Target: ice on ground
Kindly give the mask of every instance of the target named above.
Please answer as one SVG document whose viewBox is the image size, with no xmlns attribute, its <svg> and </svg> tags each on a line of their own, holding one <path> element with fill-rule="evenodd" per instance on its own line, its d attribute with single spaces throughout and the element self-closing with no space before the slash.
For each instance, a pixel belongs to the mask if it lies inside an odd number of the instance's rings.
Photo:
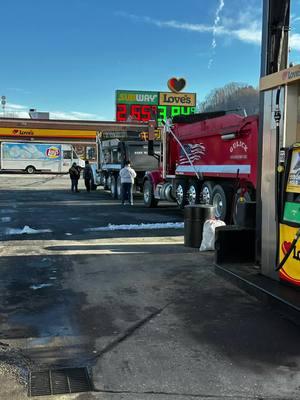
<svg viewBox="0 0 300 400">
<path fill-rule="evenodd" d="M 2 217 L 0 218 L 1 222 L 10 222 L 11 221 L 11 217 L 7 216 L 8 217 Z"/>
<path fill-rule="evenodd" d="M 87 232 L 104 231 L 128 230 L 132 230 L 161 229 L 181 229 L 185 226 L 183 222 L 167 222 L 165 223 L 148 223 L 121 225 L 116 225 L 110 224 L 104 227 L 101 227 L 87 228 L 83 230 Z"/>
<path fill-rule="evenodd" d="M 1 209 L 0 212 L 1 214 L 5 214 L 3 213 L 7 214 L 16 213 L 16 210 L 10 209 Z"/>
<path fill-rule="evenodd" d="M 28 226 L 24 226 L 24 228 L 23 229 L 19 228 L 7 228 L 5 232 L 7 236 L 8 235 L 12 235 L 25 234 L 33 234 L 44 233 L 53 232 L 49 229 L 35 229 L 31 228 Z"/>
<path fill-rule="evenodd" d="M 47 287 L 53 286 L 53 284 L 52 284 L 46 283 L 48 284 L 43 284 L 31 285 L 30 288 L 34 290 L 36 290 Z"/>
</svg>

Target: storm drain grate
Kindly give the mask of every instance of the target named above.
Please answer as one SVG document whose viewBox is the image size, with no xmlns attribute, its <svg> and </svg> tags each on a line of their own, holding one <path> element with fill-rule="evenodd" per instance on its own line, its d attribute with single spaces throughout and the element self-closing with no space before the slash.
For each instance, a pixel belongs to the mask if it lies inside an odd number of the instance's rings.
<svg viewBox="0 0 300 400">
<path fill-rule="evenodd" d="M 92 387 L 88 373 L 87 368 L 71 368 L 67 369 L 64 369 L 30 372 L 29 390 L 28 397 L 40 396 L 86 392 L 91 391 Z"/>
</svg>

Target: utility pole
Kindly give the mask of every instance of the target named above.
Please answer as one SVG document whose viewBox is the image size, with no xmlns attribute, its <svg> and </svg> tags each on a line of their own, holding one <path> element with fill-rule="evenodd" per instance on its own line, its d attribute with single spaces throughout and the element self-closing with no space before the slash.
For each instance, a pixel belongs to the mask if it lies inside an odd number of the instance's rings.
<svg viewBox="0 0 300 400">
<path fill-rule="evenodd" d="M 6 100 L 6 96 L 2 95 L 1 98 L 1 103 L 3 111 L 3 117 L 5 117 L 5 112 Z"/>
</svg>

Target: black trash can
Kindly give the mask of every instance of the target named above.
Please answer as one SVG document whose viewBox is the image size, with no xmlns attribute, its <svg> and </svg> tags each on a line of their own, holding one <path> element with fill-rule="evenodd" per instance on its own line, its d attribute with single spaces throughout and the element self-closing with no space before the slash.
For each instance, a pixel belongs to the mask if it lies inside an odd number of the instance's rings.
<svg viewBox="0 0 300 400">
<path fill-rule="evenodd" d="M 215 207 L 211 205 L 200 205 L 191 205 L 185 206 L 184 211 L 184 246 L 188 247 L 199 248 L 201 244 L 202 240 L 203 227 L 204 223 L 207 219 L 215 218 Z"/>
</svg>

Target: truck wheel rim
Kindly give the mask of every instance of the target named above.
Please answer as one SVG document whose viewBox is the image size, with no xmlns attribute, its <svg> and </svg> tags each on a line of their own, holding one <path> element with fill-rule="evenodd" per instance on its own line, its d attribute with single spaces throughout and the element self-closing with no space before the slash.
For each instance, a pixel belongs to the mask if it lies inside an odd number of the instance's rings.
<svg viewBox="0 0 300 400">
<path fill-rule="evenodd" d="M 117 193 L 120 198 L 121 195 L 121 184 L 119 181 L 117 184 Z"/>
<path fill-rule="evenodd" d="M 144 198 L 145 202 L 148 202 L 150 198 L 150 192 L 149 188 L 145 188 L 144 191 Z"/>
<path fill-rule="evenodd" d="M 202 198 L 204 203 L 206 204 L 210 204 L 210 192 L 208 188 L 206 187 L 205 186 L 202 190 Z"/>
<path fill-rule="evenodd" d="M 214 196 L 213 201 L 213 206 L 215 207 L 216 217 L 220 218 L 222 214 L 223 208 L 223 203 L 221 195 L 218 193 Z"/>
<path fill-rule="evenodd" d="M 196 194 L 196 189 L 193 185 L 191 186 L 190 187 L 188 193 L 188 198 L 189 204 L 193 205 L 194 204 L 196 203 L 196 198 L 197 192 Z"/>
<path fill-rule="evenodd" d="M 176 190 L 176 197 L 178 204 L 182 204 L 183 200 L 183 193 L 184 193 L 182 185 L 178 185 L 178 186 Z"/>
</svg>

